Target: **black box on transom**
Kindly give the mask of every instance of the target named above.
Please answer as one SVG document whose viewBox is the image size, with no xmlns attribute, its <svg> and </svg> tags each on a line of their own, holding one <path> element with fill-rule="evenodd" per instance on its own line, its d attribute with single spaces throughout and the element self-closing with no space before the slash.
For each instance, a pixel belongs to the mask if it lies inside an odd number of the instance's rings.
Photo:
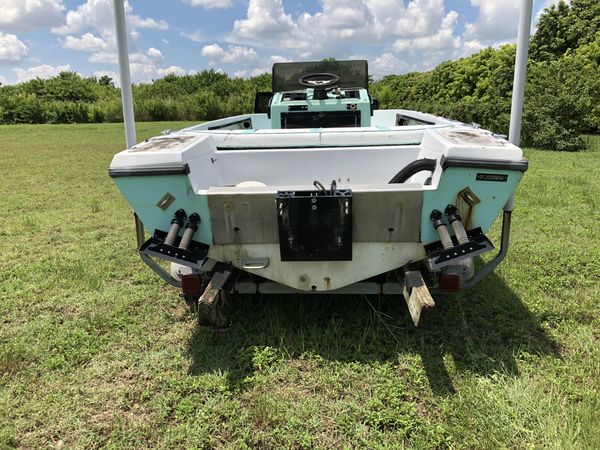
<svg viewBox="0 0 600 450">
<path fill-rule="evenodd" d="M 277 209 L 280 247 L 281 261 L 352 261 L 352 191 L 348 189 L 333 189 L 327 190 L 303 191 L 277 191 Z"/>
</svg>

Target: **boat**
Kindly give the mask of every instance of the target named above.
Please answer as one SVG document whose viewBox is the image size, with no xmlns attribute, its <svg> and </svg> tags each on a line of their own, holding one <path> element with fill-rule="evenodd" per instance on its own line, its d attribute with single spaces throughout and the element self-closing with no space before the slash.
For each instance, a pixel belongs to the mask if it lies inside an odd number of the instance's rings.
<svg viewBox="0 0 600 450">
<path fill-rule="evenodd" d="M 436 295 L 454 293 L 473 287 L 502 261 L 508 249 L 513 194 L 528 165 L 521 149 L 500 136 L 476 126 L 421 112 L 401 109 L 380 109 L 369 92 L 368 62 L 364 60 L 275 63 L 272 72 L 272 92 L 258 92 L 253 113 L 218 119 L 150 138 L 114 155 L 109 173 L 135 213 L 139 252 L 142 260 L 164 280 L 179 289 L 189 306 L 199 312 L 200 324 L 224 326 L 223 306 L 232 294 L 273 294 L 290 293 L 403 295 L 416 326 L 423 308 L 433 307 Z M 502 211 L 502 229 L 499 252 L 475 270 L 474 258 L 496 248 L 486 234 Z"/>
</svg>

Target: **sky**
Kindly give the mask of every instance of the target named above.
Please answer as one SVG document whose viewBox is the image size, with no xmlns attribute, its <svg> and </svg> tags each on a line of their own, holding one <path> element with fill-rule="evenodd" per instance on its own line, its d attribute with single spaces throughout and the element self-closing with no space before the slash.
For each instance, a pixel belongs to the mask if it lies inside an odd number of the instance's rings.
<svg viewBox="0 0 600 450">
<path fill-rule="evenodd" d="M 132 81 L 142 82 L 160 78 L 169 73 L 190 74 L 209 68 L 240 77 L 250 77 L 269 71 L 274 62 L 322 59 L 328 57 L 339 59 L 368 59 L 371 74 L 376 78 L 389 74 L 431 69 L 443 61 L 470 55 L 484 48 L 515 41 L 521 0 L 169 0 L 129 0 L 125 2 Z M 119 84 L 112 0 L 0 0 L 0 84 L 11 84 L 37 77 L 48 78 L 64 70 L 76 71 L 83 76 L 109 75 Z M 534 0 L 534 24 L 541 11 L 555 0 Z"/>
</svg>

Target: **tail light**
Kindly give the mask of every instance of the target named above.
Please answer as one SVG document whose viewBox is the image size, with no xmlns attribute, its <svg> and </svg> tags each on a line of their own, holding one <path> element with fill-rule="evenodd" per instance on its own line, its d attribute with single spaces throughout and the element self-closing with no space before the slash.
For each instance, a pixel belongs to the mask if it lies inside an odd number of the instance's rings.
<svg viewBox="0 0 600 450">
<path fill-rule="evenodd" d="M 460 289 L 460 278 L 459 274 L 451 273 L 448 273 L 440 275 L 440 291 L 443 293 L 457 293 Z"/>
<path fill-rule="evenodd" d="M 181 276 L 181 287 L 183 294 L 201 294 L 202 282 L 200 275 L 196 274 L 187 274 Z"/>
</svg>

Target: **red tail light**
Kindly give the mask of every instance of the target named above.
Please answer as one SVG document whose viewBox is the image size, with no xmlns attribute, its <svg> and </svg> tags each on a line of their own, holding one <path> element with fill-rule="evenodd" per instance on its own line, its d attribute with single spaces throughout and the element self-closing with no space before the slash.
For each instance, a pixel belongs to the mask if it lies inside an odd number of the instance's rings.
<svg viewBox="0 0 600 450">
<path fill-rule="evenodd" d="M 202 282 L 200 276 L 196 274 L 181 275 L 181 289 L 184 294 L 198 294 L 201 292 Z"/>
<path fill-rule="evenodd" d="M 442 274 L 440 277 L 440 291 L 443 293 L 457 293 L 460 289 L 460 276 L 457 274 L 447 273 L 449 274 Z"/>
</svg>

